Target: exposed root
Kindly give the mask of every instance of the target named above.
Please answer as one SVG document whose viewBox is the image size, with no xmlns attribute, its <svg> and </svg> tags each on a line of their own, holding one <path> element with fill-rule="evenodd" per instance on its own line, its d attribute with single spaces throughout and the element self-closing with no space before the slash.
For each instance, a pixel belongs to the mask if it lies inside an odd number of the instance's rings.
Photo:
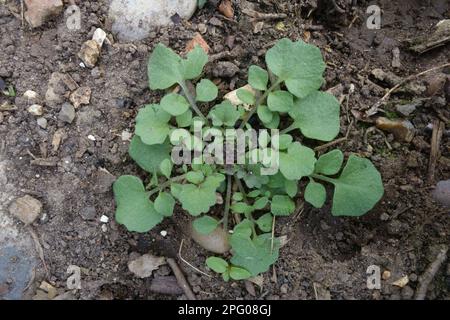
<svg viewBox="0 0 450 320">
<path fill-rule="evenodd" d="M 423 300 L 425 299 L 428 288 L 439 269 L 444 262 L 447 258 L 448 247 L 444 245 L 439 252 L 436 258 L 428 267 L 422 275 L 419 280 L 419 285 L 416 293 L 415 300 Z"/>
</svg>

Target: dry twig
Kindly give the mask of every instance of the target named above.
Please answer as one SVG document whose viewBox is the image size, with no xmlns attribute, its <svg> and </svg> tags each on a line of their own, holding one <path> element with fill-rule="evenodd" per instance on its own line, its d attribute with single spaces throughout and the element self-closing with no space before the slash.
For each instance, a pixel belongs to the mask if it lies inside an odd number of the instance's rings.
<svg viewBox="0 0 450 320">
<path fill-rule="evenodd" d="M 193 292 L 190 286 L 180 268 L 176 262 L 173 258 L 166 258 L 167 262 L 173 271 L 178 283 L 183 290 L 186 296 L 189 300 L 196 300 L 196 297 Z"/>
<path fill-rule="evenodd" d="M 434 277 L 444 262 L 447 258 L 448 247 L 444 245 L 439 252 L 436 258 L 428 267 L 422 275 L 419 280 L 419 285 L 416 293 L 415 300 L 423 300 L 425 299 L 428 288 L 432 281 Z"/>
<path fill-rule="evenodd" d="M 445 126 L 443 122 L 439 120 L 435 120 L 433 123 L 433 129 L 431 143 L 431 149 L 429 161 L 427 180 L 430 184 L 434 182 L 435 171 L 437 162 L 439 155 L 440 142 L 442 137 Z"/>
<path fill-rule="evenodd" d="M 406 78 L 405 78 L 396 85 L 390 89 L 388 91 L 375 105 L 368 110 L 366 114 L 369 116 L 373 115 L 378 112 L 380 106 L 383 104 L 390 98 L 391 94 L 407 83 L 417 78 L 430 72 L 438 70 L 450 66 L 450 63 L 446 63 L 446 64 L 431 68 L 422 72 L 412 75 Z"/>
</svg>

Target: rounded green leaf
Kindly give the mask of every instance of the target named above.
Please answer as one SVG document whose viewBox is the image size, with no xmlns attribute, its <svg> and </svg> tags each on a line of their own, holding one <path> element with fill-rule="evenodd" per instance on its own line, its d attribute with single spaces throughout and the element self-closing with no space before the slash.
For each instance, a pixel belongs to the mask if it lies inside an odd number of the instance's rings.
<svg viewBox="0 0 450 320">
<path fill-rule="evenodd" d="M 192 120 L 192 111 L 189 109 L 184 113 L 178 116 L 176 116 L 176 120 L 178 127 L 182 128 L 191 126 Z"/>
<path fill-rule="evenodd" d="M 231 210 L 236 213 L 244 214 L 245 213 L 251 212 L 253 208 L 249 205 L 243 202 L 237 202 L 231 205 Z"/>
<path fill-rule="evenodd" d="M 182 59 L 181 64 L 181 68 L 184 80 L 194 79 L 200 76 L 204 67 L 208 61 L 208 56 L 202 48 L 198 45 L 196 45 L 193 50 L 189 51 L 186 57 L 186 59 Z"/>
<path fill-rule="evenodd" d="M 248 81 L 249 83 L 254 89 L 264 91 L 267 89 L 268 78 L 268 72 L 260 67 L 255 65 L 251 65 L 249 68 Z"/>
<path fill-rule="evenodd" d="M 206 265 L 212 270 L 218 273 L 224 273 L 228 268 L 228 262 L 221 258 L 217 257 L 210 257 L 206 259 Z"/>
<path fill-rule="evenodd" d="M 326 92 L 319 92 L 319 91 L 311 94 L 303 99 L 296 99 L 293 109 L 289 114 L 294 120 L 294 125 L 300 129 L 303 135 L 309 138 L 324 141 L 331 141 L 338 135 L 340 127 L 340 121 L 339 117 L 340 111 L 340 105 L 338 100 L 332 95 Z"/>
<path fill-rule="evenodd" d="M 211 207 L 216 204 L 216 190 L 220 187 L 221 183 L 225 178 L 222 174 L 216 174 L 207 177 L 202 183 L 198 185 L 190 184 L 186 184 L 182 185 L 179 193 L 177 194 L 178 198 L 182 205 L 183 209 L 187 210 L 190 214 L 194 216 L 198 216 L 199 214 L 208 212 Z"/>
<path fill-rule="evenodd" d="M 217 105 L 210 111 L 209 116 L 212 120 L 214 126 L 224 126 L 233 127 L 240 116 L 240 114 L 236 107 L 232 105 L 229 101 L 225 101 L 218 105 Z"/>
<path fill-rule="evenodd" d="M 238 98 L 244 103 L 246 104 L 253 105 L 255 102 L 255 97 L 253 93 L 251 91 L 241 88 L 242 89 L 238 89 L 236 93 Z"/>
<path fill-rule="evenodd" d="M 161 192 L 157 197 L 155 200 L 154 205 L 156 211 L 164 216 L 171 216 L 173 213 L 174 208 L 175 204 L 175 201 L 171 194 L 170 194 L 166 192 Z"/>
<path fill-rule="evenodd" d="M 177 116 L 181 115 L 186 112 L 189 108 L 189 104 L 187 100 L 182 96 L 178 94 L 174 93 L 169 93 L 163 97 L 160 103 L 161 106 L 164 110 L 165 111 L 173 116 Z"/>
<path fill-rule="evenodd" d="M 259 119 L 264 123 L 269 123 L 271 122 L 273 118 L 273 114 L 266 105 L 260 105 L 257 109 L 257 114 Z"/>
<path fill-rule="evenodd" d="M 311 149 L 302 145 L 298 142 L 294 142 L 288 148 L 287 152 L 280 152 L 280 170 L 286 179 L 291 180 L 300 180 L 302 177 L 311 175 L 314 170 L 314 166 L 316 161 L 314 151 Z"/>
<path fill-rule="evenodd" d="M 212 101 L 216 99 L 218 94 L 218 89 L 216 85 L 211 81 L 207 79 L 203 79 L 197 84 L 196 89 L 196 100 L 202 102 L 208 102 Z"/>
<path fill-rule="evenodd" d="M 280 116 L 276 111 L 274 114 L 273 112 L 273 116 L 271 121 L 267 123 L 264 123 L 264 126 L 268 129 L 277 129 L 280 123 Z"/>
<path fill-rule="evenodd" d="M 186 174 L 186 180 L 192 183 L 196 184 L 200 184 L 204 179 L 204 174 L 200 171 L 191 171 Z"/>
<path fill-rule="evenodd" d="M 257 218 L 256 223 L 261 231 L 266 232 L 271 232 L 272 229 L 273 217 L 271 213 L 266 213 L 258 219 Z"/>
<path fill-rule="evenodd" d="M 271 234 L 262 234 L 251 239 L 249 234 L 237 233 L 235 232 L 230 238 L 230 243 L 233 251 L 233 255 L 230 262 L 235 266 L 238 266 L 246 269 L 254 276 L 262 272 L 266 272 L 269 268 L 278 258 L 280 243 L 278 239 L 272 239 Z"/>
<path fill-rule="evenodd" d="M 370 160 L 353 155 L 351 155 L 348 160 L 347 163 L 338 179 L 329 179 L 334 184 L 335 188 L 333 200 L 332 213 L 335 216 L 360 216 L 366 213 L 373 208 L 383 195 L 384 191 L 381 176 Z"/>
<path fill-rule="evenodd" d="M 167 178 L 169 179 L 170 178 L 173 165 L 173 164 L 170 159 L 165 159 L 161 162 L 160 166 L 160 170 L 163 175 Z"/>
<path fill-rule="evenodd" d="M 298 192 L 298 182 L 295 180 L 287 180 L 287 179 L 283 182 L 285 182 L 285 190 L 288 195 L 292 198 L 295 197 Z"/>
<path fill-rule="evenodd" d="M 315 165 L 315 173 L 321 173 L 327 175 L 333 175 L 338 173 L 341 168 L 343 161 L 344 157 L 343 153 L 338 148 L 320 156 Z"/>
<path fill-rule="evenodd" d="M 222 277 L 225 282 L 228 282 L 230 278 L 230 274 L 228 269 L 227 272 L 226 270 L 223 274 L 222 272 Z"/>
<path fill-rule="evenodd" d="M 116 212 L 115 217 L 117 222 L 124 225 L 129 231 L 146 232 L 162 221 L 163 216 L 155 210 L 154 205 L 149 199 L 148 195 L 142 182 L 140 179 L 134 176 L 125 175 L 116 180 L 113 186 L 113 188 L 116 204 Z"/>
<path fill-rule="evenodd" d="M 273 147 L 278 149 L 279 150 L 284 150 L 288 149 L 288 148 L 293 141 L 293 137 L 291 135 L 287 134 L 280 134 L 279 137 L 278 142 L 272 143 Z"/>
<path fill-rule="evenodd" d="M 138 114 L 136 118 L 136 122 L 135 133 L 141 138 L 142 142 L 149 145 L 158 144 L 162 144 L 165 140 L 170 131 L 168 123 L 170 119 L 170 114 L 161 109 L 159 105 L 153 105 L 146 105 L 143 109 L 139 110 Z"/>
<path fill-rule="evenodd" d="M 254 202 L 253 207 L 256 210 L 261 210 L 265 208 L 269 201 L 270 200 L 266 197 L 261 197 L 263 198 L 259 198 Z"/>
<path fill-rule="evenodd" d="M 316 208 L 320 208 L 324 205 L 326 198 L 326 190 L 324 186 L 322 184 L 318 183 L 311 179 L 307 186 L 306 187 L 304 196 L 305 200 Z"/>
<path fill-rule="evenodd" d="M 296 96 L 302 98 L 319 89 L 324 81 L 322 76 L 326 66 L 319 48 L 313 45 L 308 44 L 300 40 L 295 42 L 285 38 L 278 41 L 272 48 L 267 51 L 265 59 L 270 70 L 282 81 L 284 81 L 289 91 Z"/>
<path fill-rule="evenodd" d="M 160 169 L 160 164 L 165 160 L 170 158 L 170 152 L 171 148 L 169 143 L 165 142 L 162 144 L 156 144 L 150 145 L 144 144 L 139 136 L 135 135 L 132 139 L 130 143 L 129 150 L 130 157 L 143 169 L 148 172 L 152 173 Z"/>
<path fill-rule="evenodd" d="M 293 108 L 294 102 L 292 94 L 286 91 L 280 90 L 276 91 L 274 91 L 269 94 L 267 100 L 267 104 L 269 109 L 274 112 L 289 112 Z"/>
<path fill-rule="evenodd" d="M 295 204 L 292 199 L 288 196 L 284 195 L 276 195 L 272 198 L 271 205 L 271 211 L 273 215 L 278 216 L 285 216 L 290 214 L 294 212 L 295 210 Z"/>
<path fill-rule="evenodd" d="M 160 89 L 166 89 L 170 87 L 176 83 L 183 80 L 182 73 L 180 69 L 181 63 L 181 59 L 174 51 L 160 43 L 161 44 L 157 44 L 150 57 L 148 65 L 148 75 L 150 88 L 153 90 Z"/>
<path fill-rule="evenodd" d="M 220 222 L 216 219 L 212 217 L 205 215 L 205 216 L 198 218 L 193 221 L 193 226 L 195 230 L 201 234 L 205 234 L 205 235 L 210 233 L 216 229 L 219 223 Z"/>
<path fill-rule="evenodd" d="M 230 269 L 229 274 L 230 272 L 230 277 L 234 280 L 242 280 L 250 278 L 252 276 L 250 272 L 243 268 L 237 267 L 232 266 Z"/>
</svg>

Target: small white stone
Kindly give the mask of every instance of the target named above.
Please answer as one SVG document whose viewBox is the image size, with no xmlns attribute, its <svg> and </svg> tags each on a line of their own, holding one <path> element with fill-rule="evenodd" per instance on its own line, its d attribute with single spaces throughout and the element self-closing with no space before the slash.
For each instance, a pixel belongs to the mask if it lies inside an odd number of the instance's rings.
<svg viewBox="0 0 450 320">
<path fill-rule="evenodd" d="M 108 223 L 109 221 L 109 217 L 105 215 L 102 215 L 100 219 L 101 222 L 104 223 Z"/>
<path fill-rule="evenodd" d="M 125 130 L 123 132 L 122 130 L 121 137 L 122 141 L 130 141 L 132 137 L 132 133 L 128 132 L 130 131 Z"/>
<path fill-rule="evenodd" d="M 80 62 L 79 66 L 83 68 L 86 68 L 86 65 L 82 62 Z"/>
<path fill-rule="evenodd" d="M 35 175 L 36 178 L 40 178 L 40 175 L 38 174 Z"/>
<path fill-rule="evenodd" d="M 163 230 L 160 232 L 161 236 L 166 237 L 167 235 L 167 231 Z"/>
<path fill-rule="evenodd" d="M 27 109 L 29 113 L 30 113 L 35 116 L 41 116 L 44 112 L 43 108 L 42 106 L 37 104 L 33 104 Z"/>
<path fill-rule="evenodd" d="M 46 129 L 47 127 L 47 120 L 45 118 L 41 117 L 37 119 L 37 123 L 41 128 Z"/>
<path fill-rule="evenodd" d="M 90 136 L 89 134 L 87 138 L 92 141 L 96 141 L 96 140 L 95 136 L 91 135 Z"/>
<path fill-rule="evenodd" d="M 104 223 L 101 227 L 102 232 L 107 232 L 107 227 Z"/>
<path fill-rule="evenodd" d="M 92 40 L 96 41 L 99 45 L 101 48 L 103 44 L 105 39 L 106 39 L 106 32 L 100 28 L 97 28 L 94 33 L 93 36 Z"/>
<path fill-rule="evenodd" d="M 38 94 L 34 91 L 30 90 L 28 90 L 23 94 L 24 98 L 26 98 L 30 100 L 33 100 L 38 98 Z"/>
</svg>

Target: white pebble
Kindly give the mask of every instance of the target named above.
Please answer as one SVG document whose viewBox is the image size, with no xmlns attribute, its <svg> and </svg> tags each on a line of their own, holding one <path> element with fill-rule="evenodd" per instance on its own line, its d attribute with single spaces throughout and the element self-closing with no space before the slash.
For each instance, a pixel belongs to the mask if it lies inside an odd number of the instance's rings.
<svg viewBox="0 0 450 320">
<path fill-rule="evenodd" d="M 87 138 L 92 141 L 96 141 L 96 140 L 95 136 L 91 135 L 90 136 L 89 134 Z"/>
<path fill-rule="evenodd" d="M 163 230 L 160 232 L 161 236 L 166 237 L 167 235 L 167 231 Z"/>
<path fill-rule="evenodd" d="M 96 41 L 99 45 L 101 48 L 103 44 L 103 43 L 106 38 L 106 32 L 100 28 L 97 28 L 94 33 L 93 36 L 92 40 Z"/>
<path fill-rule="evenodd" d="M 122 141 L 130 141 L 132 136 L 132 133 L 128 132 L 130 131 L 125 130 L 123 132 L 122 130 L 121 137 Z"/>
<path fill-rule="evenodd" d="M 107 227 L 104 223 L 101 227 L 101 229 L 103 232 L 107 232 Z"/>
<path fill-rule="evenodd" d="M 35 91 L 29 90 L 28 90 L 23 94 L 24 98 L 28 98 L 26 99 L 32 100 L 37 99 L 38 95 Z"/>
<path fill-rule="evenodd" d="M 83 62 L 82 61 L 79 65 L 81 66 L 79 67 L 86 68 L 85 64 Z"/>
<path fill-rule="evenodd" d="M 30 114 L 37 116 L 41 116 L 44 112 L 44 111 L 42 106 L 37 104 L 33 104 L 27 109 Z"/>
<path fill-rule="evenodd" d="M 105 215 L 102 215 L 100 219 L 101 222 L 104 223 L 108 223 L 109 221 L 109 217 Z"/>
</svg>

